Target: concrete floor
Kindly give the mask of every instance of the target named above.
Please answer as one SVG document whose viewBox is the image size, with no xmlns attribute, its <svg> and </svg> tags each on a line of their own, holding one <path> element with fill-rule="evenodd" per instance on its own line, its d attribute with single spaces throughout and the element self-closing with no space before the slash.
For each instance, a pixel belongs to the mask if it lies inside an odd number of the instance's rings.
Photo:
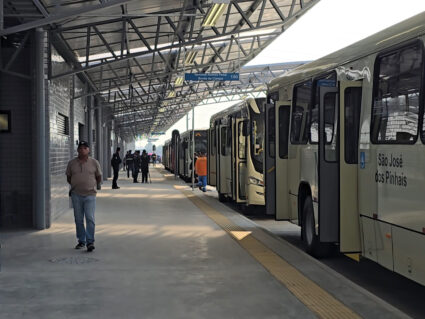
<svg viewBox="0 0 425 319">
<path fill-rule="evenodd" d="M 314 314 L 255 260 L 233 239 L 172 185 L 182 183 L 164 175 L 159 170 L 151 169 L 152 184 L 133 184 L 122 172 L 118 183 L 121 189 L 115 190 L 110 189 L 111 181 L 106 182 L 98 195 L 96 213 L 96 250 L 92 253 L 73 249 L 76 243 L 75 230 L 72 211 L 55 221 L 49 230 L 10 232 L 2 234 L 0 286 L 0 318 L 215 318 L 316 318 Z M 335 297 L 342 291 L 341 300 L 363 317 L 378 318 L 403 317 L 402 313 L 360 289 L 323 266 L 319 266 L 306 255 L 293 249 L 285 242 L 258 228 L 254 232 L 257 237 L 281 255 L 289 249 L 288 258 L 291 263 L 299 267 L 307 276 L 318 277 L 316 281 L 326 286 L 329 280 L 335 283 L 328 288 Z M 254 224 L 216 201 L 211 192 L 204 194 L 195 189 L 196 194 L 227 216 L 245 227 L 256 229 Z"/>
</svg>

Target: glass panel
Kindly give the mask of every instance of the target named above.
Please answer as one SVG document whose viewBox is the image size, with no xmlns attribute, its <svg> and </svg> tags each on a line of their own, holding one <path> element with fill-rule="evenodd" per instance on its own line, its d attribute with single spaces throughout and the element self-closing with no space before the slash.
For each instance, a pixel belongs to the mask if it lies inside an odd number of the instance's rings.
<svg viewBox="0 0 425 319">
<path fill-rule="evenodd" d="M 232 144 L 232 130 L 231 126 L 228 126 L 227 129 L 227 140 L 226 151 L 226 155 L 230 155 L 231 154 Z"/>
<path fill-rule="evenodd" d="M 418 128 L 419 96 L 421 83 L 422 65 L 422 48 L 419 44 L 411 47 L 401 49 L 385 56 L 378 58 L 377 63 L 373 102 L 371 129 L 371 138 L 374 143 L 390 143 L 411 144 L 416 142 Z"/>
<path fill-rule="evenodd" d="M 243 136 L 243 130 L 244 122 L 242 121 L 238 123 L 238 155 L 239 159 L 246 159 L 246 138 L 247 137 Z"/>
<path fill-rule="evenodd" d="M 288 157 L 288 141 L 289 125 L 290 111 L 290 107 L 288 106 L 280 106 L 279 111 L 279 157 L 283 159 L 289 158 Z"/>
<path fill-rule="evenodd" d="M 332 87 L 336 87 L 336 73 L 332 72 L 319 79 L 315 81 L 315 91 L 314 102 L 311 109 L 311 118 L 309 126 L 310 143 L 315 144 L 319 142 L 319 112 L 320 92 L 321 92 L 320 88 Z M 329 125 L 326 129 L 326 123 L 325 125 L 325 131 L 329 132 L 332 134 L 329 130 Z M 331 137 L 329 140 L 329 136 L 327 133 L 327 142 L 329 143 L 331 141 Z M 333 121 L 332 123 L 332 130 L 333 128 Z"/>
<path fill-rule="evenodd" d="M 338 150 L 337 143 L 336 133 L 337 131 L 336 127 L 337 123 L 336 108 L 337 102 L 336 104 L 337 93 L 327 93 L 324 97 L 324 132 L 326 137 L 325 148 L 325 160 L 329 162 L 333 162 L 337 160 L 338 156 L 337 151 Z"/>
<path fill-rule="evenodd" d="M 221 155 L 225 156 L 226 154 L 226 145 L 227 131 L 227 127 L 221 127 L 220 137 L 221 151 Z"/>
<path fill-rule="evenodd" d="M 263 171 L 263 158 L 264 136 L 264 113 L 257 113 L 250 109 L 251 125 L 251 156 L 254 167 L 256 171 L 262 173 Z"/>
<path fill-rule="evenodd" d="M 197 153 L 201 153 L 206 154 L 207 152 L 207 131 L 195 131 L 195 152 Z"/>
<path fill-rule="evenodd" d="M 359 136 L 360 116 L 361 106 L 362 88 L 356 88 L 347 88 L 344 93 L 345 121 L 345 133 L 344 131 L 345 139 L 344 143 L 345 153 L 345 159 L 346 163 L 351 164 L 358 164 L 358 150 Z"/>
<path fill-rule="evenodd" d="M 306 130 L 308 122 L 309 122 L 308 113 L 310 109 L 311 99 L 311 80 L 295 87 L 294 92 L 294 98 L 292 115 L 291 128 L 291 144 L 302 144 L 307 143 L 307 130 Z"/>
<path fill-rule="evenodd" d="M 275 108 L 274 107 L 270 109 L 269 108 L 268 119 L 268 143 L 269 155 L 271 158 L 275 158 L 275 112 Z"/>
<path fill-rule="evenodd" d="M 324 113 L 325 127 L 326 143 L 330 143 L 333 141 L 334 133 L 334 128 L 336 124 L 335 110 L 336 108 L 336 93 L 327 93 L 324 97 L 324 105 L 325 109 Z"/>
</svg>

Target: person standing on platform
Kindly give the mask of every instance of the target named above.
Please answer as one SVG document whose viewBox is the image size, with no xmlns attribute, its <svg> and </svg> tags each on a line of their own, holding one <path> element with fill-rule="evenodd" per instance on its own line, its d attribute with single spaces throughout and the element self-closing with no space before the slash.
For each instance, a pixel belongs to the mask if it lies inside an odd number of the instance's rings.
<svg viewBox="0 0 425 319">
<path fill-rule="evenodd" d="M 76 227 L 76 232 L 78 243 L 74 249 L 83 249 L 87 244 L 87 251 L 90 252 L 94 250 L 95 218 L 96 194 L 102 180 L 102 173 L 99 162 L 89 156 L 90 149 L 88 143 L 84 141 L 80 141 L 77 148 L 78 156 L 68 162 L 66 173 L 68 182 L 71 186 L 69 193 L 71 197 L 74 210 L 74 215 Z M 86 221 L 86 229 L 84 225 L 84 217 Z"/>
<path fill-rule="evenodd" d="M 127 155 L 126 156 L 127 173 L 127 177 L 130 178 L 130 173 L 131 171 L 131 176 L 133 176 L 133 171 L 134 165 L 133 160 L 134 162 L 134 154 L 131 153 L 131 150 L 129 150 Z"/>
<path fill-rule="evenodd" d="M 198 176 L 198 183 L 199 189 L 203 191 L 204 192 L 206 192 L 207 176 L 207 159 L 204 153 L 200 152 L 198 157 L 195 162 L 195 171 Z"/>
<path fill-rule="evenodd" d="M 138 183 L 138 176 L 140 168 L 140 151 L 138 150 L 136 151 L 135 151 L 133 159 L 133 167 L 134 165 L 133 172 L 133 183 Z"/>
<path fill-rule="evenodd" d="M 156 165 L 157 155 L 154 153 L 152 155 L 152 161 L 154 168 Z"/>
<path fill-rule="evenodd" d="M 142 179 L 142 183 L 148 183 L 149 164 L 149 156 L 146 151 L 147 150 L 143 150 L 141 157 L 141 163 Z"/>
<path fill-rule="evenodd" d="M 123 171 L 126 171 L 127 167 L 126 159 L 127 159 L 129 152 L 128 150 L 124 158 L 123 159 Z"/>
<path fill-rule="evenodd" d="M 120 147 L 117 147 L 116 151 L 113 155 L 113 156 L 111 160 L 111 165 L 113 169 L 114 176 L 113 177 L 112 185 L 112 189 L 118 189 L 121 187 L 118 187 L 117 182 L 118 177 L 119 173 L 119 165 L 120 165 L 122 161 L 119 154 L 120 150 Z"/>
</svg>

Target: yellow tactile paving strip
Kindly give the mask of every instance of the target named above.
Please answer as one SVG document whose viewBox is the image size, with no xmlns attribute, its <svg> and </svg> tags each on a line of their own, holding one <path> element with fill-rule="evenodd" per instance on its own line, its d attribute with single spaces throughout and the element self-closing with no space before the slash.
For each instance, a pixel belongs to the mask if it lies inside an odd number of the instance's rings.
<svg viewBox="0 0 425 319">
<path fill-rule="evenodd" d="M 184 186 L 173 186 L 180 190 L 199 208 L 210 218 L 228 233 L 265 268 L 303 303 L 320 318 L 333 318 L 337 319 L 348 318 L 362 318 L 327 292 L 296 269 L 251 235 L 251 232 L 245 230 L 235 224 L 230 220 L 194 194 L 190 191 L 186 190 Z"/>
</svg>

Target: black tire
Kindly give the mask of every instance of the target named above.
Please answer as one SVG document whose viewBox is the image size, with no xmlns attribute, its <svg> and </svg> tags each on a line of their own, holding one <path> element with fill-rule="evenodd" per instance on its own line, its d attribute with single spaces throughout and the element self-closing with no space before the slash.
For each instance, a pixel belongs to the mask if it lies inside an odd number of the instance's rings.
<svg viewBox="0 0 425 319">
<path fill-rule="evenodd" d="M 303 208 L 302 229 L 302 237 L 305 245 L 305 249 L 307 253 L 317 258 L 321 258 L 329 256 L 331 252 L 331 244 L 327 243 L 321 243 L 318 237 L 315 232 L 315 221 L 314 214 L 312 198 L 309 196 L 305 199 Z"/>
<path fill-rule="evenodd" d="M 218 198 L 220 202 L 226 202 L 226 198 L 224 194 L 220 193 L 218 193 Z"/>
</svg>

